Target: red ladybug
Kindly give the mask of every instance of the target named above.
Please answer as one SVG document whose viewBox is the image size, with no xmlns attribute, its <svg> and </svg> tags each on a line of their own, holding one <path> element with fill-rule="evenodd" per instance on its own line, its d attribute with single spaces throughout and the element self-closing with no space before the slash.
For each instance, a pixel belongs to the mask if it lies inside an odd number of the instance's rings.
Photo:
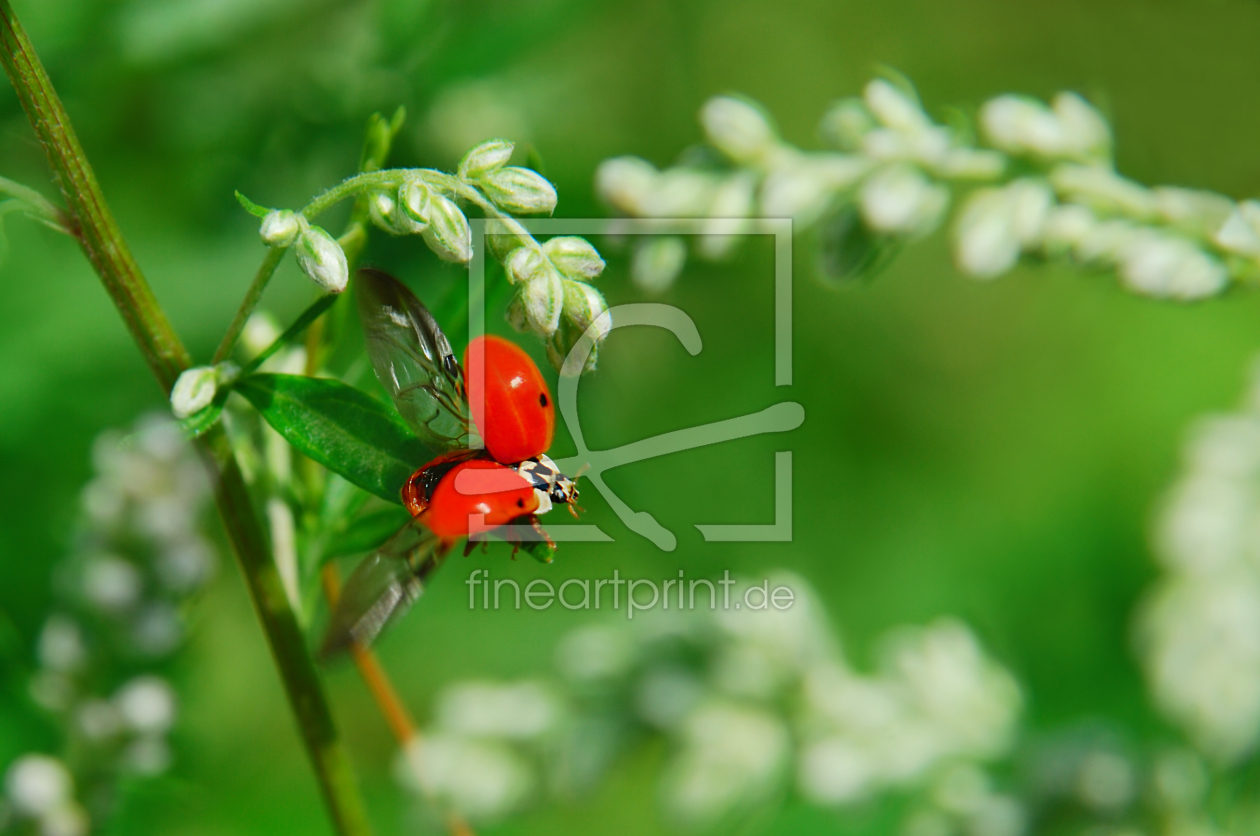
<svg viewBox="0 0 1260 836">
<path fill-rule="evenodd" d="M 465 351 L 464 368 L 470 370 L 471 376 L 467 383 L 467 392 L 473 420 L 491 457 L 502 463 L 514 463 L 542 455 L 551 447 L 555 426 L 555 412 L 549 390 L 538 368 L 526 352 L 513 342 L 497 336 L 482 336 L 473 340 Z"/>
<path fill-rule="evenodd" d="M 330 622 L 322 650 L 325 657 L 348 647 L 352 641 L 367 645 L 419 596 L 423 579 L 436 568 L 459 539 L 513 524 L 512 538 L 521 538 L 520 532 L 551 542 L 536 518 L 560 503 L 573 511 L 578 492 L 574 481 L 561 473 L 545 454 L 554 436 L 555 414 L 550 392 L 534 361 L 513 342 L 494 336 L 479 337 L 469 344 L 464 359 L 475 371 L 467 384 L 462 367 L 432 314 L 407 288 L 383 272 L 364 268 L 356 277 L 355 288 L 366 345 L 377 377 L 410 428 L 439 455 L 413 473 L 401 490 L 401 499 L 418 524 L 409 525 L 361 563 L 349 577 Z M 479 432 L 485 450 L 473 449 L 474 432 Z"/>
<path fill-rule="evenodd" d="M 538 511 L 540 502 L 533 485 L 514 468 L 486 459 L 475 458 L 456 462 L 447 468 L 442 464 L 428 464 L 414 475 L 403 488 L 404 503 L 413 516 L 437 536 L 446 539 L 456 539 L 491 530 Z M 428 493 L 423 489 L 436 470 L 441 470 L 435 485 Z"/>
</svg>

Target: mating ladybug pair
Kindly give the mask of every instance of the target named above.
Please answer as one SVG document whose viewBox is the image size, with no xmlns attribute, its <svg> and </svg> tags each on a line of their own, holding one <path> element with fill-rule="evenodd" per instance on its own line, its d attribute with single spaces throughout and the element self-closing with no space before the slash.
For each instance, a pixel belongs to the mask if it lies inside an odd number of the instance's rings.
<svg viewBox="0 0 1260 836">
<path fill-rule="evenodd" d="M 404 285 L 381 271 L 363 268 L 356 277 L 356 297 L 368 352 L 377 377 L 416 436 L 442 454 L 418 469 L 402 487 L 402 501 L 415 520 L 352 572 L 332 616 L 322 653 L 330 655 L 356 642 L 367 645 L 421 594 L 422 583 L 460 539 L 510 525 L 508 538 L 520 544 L 522 528 L 531 530 L 533 538 L 550 541 L 536 518 L 558 504 L 573 510 L 578 494 L 574 481 L 563 474 L 545 454 L 554 436 L 555 413 L 549 389 L 531 358 L 516 344 L 495 336 L 477 337 L 466 348 L 463 367 L 432 314 Z M 475 433 L 479 434 L 484 449 L 474 449 Z"/>
</svg>

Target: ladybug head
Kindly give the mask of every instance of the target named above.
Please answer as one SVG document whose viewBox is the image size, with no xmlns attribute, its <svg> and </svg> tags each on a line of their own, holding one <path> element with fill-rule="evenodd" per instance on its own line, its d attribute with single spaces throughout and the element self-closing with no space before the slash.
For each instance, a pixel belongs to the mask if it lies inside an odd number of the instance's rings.
<svg viewBox="0 0 1260 836">
<path fill-rule="evenodd" d="M 577 500 L 580 492 L 576 486 L 576 480 L 563 475 L 559 474 L 551 488 L 550 493 L 553 503 L 573 505 Z"/>
</svg>

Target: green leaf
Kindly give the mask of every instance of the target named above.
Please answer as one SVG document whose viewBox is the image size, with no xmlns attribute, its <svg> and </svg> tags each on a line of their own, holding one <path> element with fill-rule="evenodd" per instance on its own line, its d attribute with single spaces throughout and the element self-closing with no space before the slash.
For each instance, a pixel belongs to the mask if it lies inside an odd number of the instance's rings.
<svg viewBox="0 0 1260 836">
<path fill-rule="evenodd" d="M 324 560 L 340 556 L 364 553 L 378 548 L 412 519 L 410 513 L 400 507 L 391 506 L 366 513 L 353 521 L 341 532 L 332 537 L 322 556 Z"/>
<path fill-rule="evenodd" d="M 266 207 L 254 203 L 239 191 L 235 191 L 236 198 L 242 207 L 251 214 L 257 217 L 264 217 L 272 211 Z"/>
<path fill-rule="evenodd" d="M 399 491 L 411 474 L 420 466 L 435 457 L 436 453 L 413 436 L 402 422 L 388 407 L 364 393 L 337 380 L 288 375 L 256 374 L 238 381 L 235 390 L 249 401 L 265 420 L 294 447 L 308 457 L 356 485 L 386 500 L 401 504 Z"/>
</svg>

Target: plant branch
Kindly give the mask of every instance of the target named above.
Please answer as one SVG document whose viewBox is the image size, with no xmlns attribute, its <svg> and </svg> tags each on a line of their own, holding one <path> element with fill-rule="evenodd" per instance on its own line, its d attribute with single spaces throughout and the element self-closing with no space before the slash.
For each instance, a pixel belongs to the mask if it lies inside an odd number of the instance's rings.
<svg viewBox="0 0 1260 836">
<path fill-rule="evenodd" d="M 163 390 L 169 392 L 181 372 L 190 366 L 189 355 L 153 294 L 115 222 L 61 102 L 8 0 L 0 0 L 0 58 L 44 150 L 66 201 L 66 224 L 83 248 Z M 348 758 L 337 737 L 325 694 L 295 615 L 286 598 L 265 537 L 228 439 L 220 424 L 198 439 L 197 446 L 213 483 L 217 505 L 267 638 L 337 832 L 351 836 L 370 832 Z"/>
</svg>

